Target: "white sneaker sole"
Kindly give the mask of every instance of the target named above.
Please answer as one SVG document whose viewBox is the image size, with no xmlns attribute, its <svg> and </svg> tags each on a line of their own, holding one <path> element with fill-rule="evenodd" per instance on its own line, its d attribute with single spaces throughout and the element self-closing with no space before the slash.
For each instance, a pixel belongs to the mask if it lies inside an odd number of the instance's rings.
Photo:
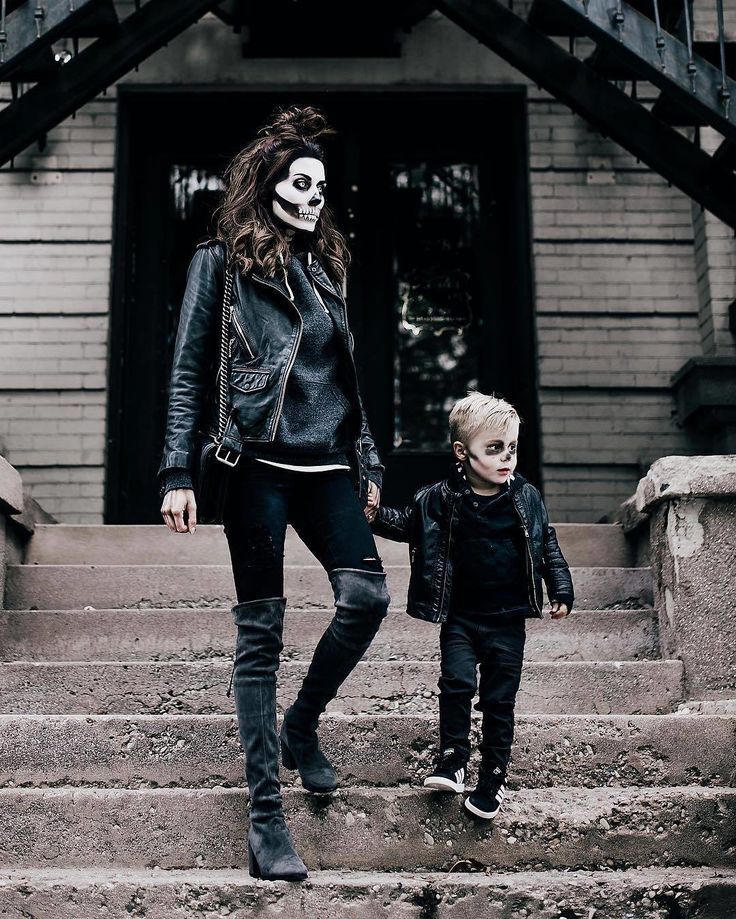
<svg viewBox="0 0 736 919">
<path fill-rule="evenodd" d="M 500 806 L 493 811 L 483 811 L 471 803 L 470 798 L 465 798 L 464 805 L 467 810 L 478 817 L 489 820 L 494 819 L 500 810 Z"/>
<path fill-rule="evenodd" d="M 423 786 L 437 790 L 458 793 L 462 793 L 465 789 L 464 783 L 453 782 L 452 780 L 441 777 L 434 777 L 430 776 L 424 780 Z"/>
</svg>

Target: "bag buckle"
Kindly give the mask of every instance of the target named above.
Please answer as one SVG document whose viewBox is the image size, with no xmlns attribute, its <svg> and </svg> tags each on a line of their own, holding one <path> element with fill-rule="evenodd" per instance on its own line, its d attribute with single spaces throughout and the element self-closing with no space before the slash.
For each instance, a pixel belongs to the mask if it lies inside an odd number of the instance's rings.
<svg viewBox="0 0 736 919">
<path fill-rule="evenodd" d="M 222 444 L 218 444 L 215 454 L 215 458 L 222 463 L 230 467 L 235 467 L 240 459 L 240 454 L 226 447 Z M 220 453 L 224 448 L 225 454 Z M 230 458 L 234 456 L 234 460 Z"/>
</svg>

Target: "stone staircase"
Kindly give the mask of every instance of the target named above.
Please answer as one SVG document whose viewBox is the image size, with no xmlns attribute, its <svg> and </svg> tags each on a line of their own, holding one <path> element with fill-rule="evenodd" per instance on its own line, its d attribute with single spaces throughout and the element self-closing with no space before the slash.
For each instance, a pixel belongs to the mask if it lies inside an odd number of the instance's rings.
<svg viewBox="0 0 736 919">
<path fill-rule="evenodd" d="M 219 528 L 201 526 L 194 537 L 172 535 L 162 527 L 37 526 L 23 564 L 8 566 L 0 633 L 0 912 L 3 919 L 67 919 L 93 916 L 168 919 L 238 915 L 312 919 L 522 919 L 732 919 L 736 914 L 736 792 L 730 785 L 736 749 L 736 715 L 677 712 L 684 695 L 682 662 L 661 659 L 649 568 L 636 567 L 618 526 L 562 524 L 557 533 L 574 572 L 579 607 L 566 622 L 531 622 L 508 798 L 493 827 L 466 817 L 460 797 L 436 795 L 419 786 L 436 744 L 437 627 L 410 619 L 402 611 L 408 573 L 405 546 L 381 542 L 393 602 L 391 612 L 375 642 L 323 720 L 323 743 L 340 770 L 342 788 L 329 799 L 306 795 L 287 773 L 284 796 L 294 837 L 311 873 L 305 885 L 255 881 L 246 874 L 247 799 L 232 700 L 227 693 L 234 639 L 230 608 L 233 591 L 226 546 Z M 287 544 L 285 656 L 279 674 L 281 703 L 292 700 L 313 648 L 331 614 L 329 580 L 292 533 Z"/>
</svg>

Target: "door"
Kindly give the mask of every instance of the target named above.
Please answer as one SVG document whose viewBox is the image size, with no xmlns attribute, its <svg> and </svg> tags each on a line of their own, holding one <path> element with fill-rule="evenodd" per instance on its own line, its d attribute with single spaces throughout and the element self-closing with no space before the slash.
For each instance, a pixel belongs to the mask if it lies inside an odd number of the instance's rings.
<svg viewBox="0 0 736 919">
<path fill-rule="evenodd" d="M 359 303 L 360 332 L 358 349 L 365 372 L 363 388 L 371 424 L 387 468 L 383 497 L 388 503 L 407 502 L 417 487 L 445 476 L 451 458 L 447 415 L 454 402 L 472 389 L 503 396 L 516 406 L 524 421 L 520 443 L 520 470 L 538 482 L 537 403 L 526 165 L 524 95 L 513 93 L 440 94 L 414 99 L 380 99 L 367 122 L 368 129 L 349 156 L 351 207 L 346 216 L 356 257 L 351 288 L 353 311 Z"/>
<path fill-rule="evenodd" d="M 525 135 L 524 97 L 521 92 L 293 94 L 201 93 L 156 93 L 137 90 L 122 93 L 110 369 L 107 523 L 160 522 L 155 478 L 161 454 L 171 359 L 187 265 L 197 240 L 212 233 L 211 214 L 219 199 L 222 171 L 233 153 L 246 143 L 276 104 L 305 101 L 323 108 L 338 132 L 327 153 L 328 198 L 353 252 L 348 284 L 348 305 L 364 402 L 386 469 L 384 501 L 407 502 L 416 487 L 444 476 L 450 458 L 446 417 L 453 402 L 471 389 L 496 392 L 515 402 L 524 420 L 519 469 L 538 481 L 535 371 Z M 491 135 L 504 142 L 483 142 Z"/>
</svg>

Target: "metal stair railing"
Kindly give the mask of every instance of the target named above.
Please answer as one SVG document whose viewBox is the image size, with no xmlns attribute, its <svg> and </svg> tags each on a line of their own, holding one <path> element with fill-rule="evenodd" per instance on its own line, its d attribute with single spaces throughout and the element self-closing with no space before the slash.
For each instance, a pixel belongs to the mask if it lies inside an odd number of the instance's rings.
<svg viewBox="0 0 736 919">
<path fill-rule="evenodd" d="M 675 129 L 657 118 L 643 105 L 558 44 L 556 40 L 533 27 L 507 7 L 507 0 L 442 0 L 437 6 L 448 18 L 467 31 L 539 86 L 567 105 L 605 135 L 611 138 L 730 226 L 736 229 L 736 178 L 725 156 L 712 157 Z"/>
<path fill-rule="evenodd" d="M 0 0 L 0 80 L 6 80 L 13 76 L 30 56 L 37 56 L 41 50 L 50 48 L 51 44 L 62 37 L 76 36 L 81 25 L 86 25 L 89 29 L 91 12 L 105 5 L 105 22 L 108 26 L 118 20 L 111 0 L 46 0 L 42 3 L 37 0 L 27 0 L 9 12 L 7 0 Z"/>
<path fill-rule="evenodd" d="M 736 138 L 736 106 L 731 105 L 736 86 L 727 73 L 725 48 L 726 40 L 722 0 L 716 0 L 720 68 L 694 53 L 694 33 L 689 0 L 683 0 L 681 19 L 684 42 L 663 29 L 660 12 L 660 0 L 651 0 L 652 19 L 624 0 L 617 0 L 613 9 L 609 0 L 544 0 L 546 5 L 554 4 L 564 7 L 566 16 L 578 26 L 578 34 L 585 34 L 611 55 L 615 54 L 625 65 L 660 89 L 679 107 L 691 113 L 695 123 L 708 123 L 725 136 Z"/>
<path fill-rule="evenodd" d="M 216 5 L 217 0 L 149 0 L 137 9 L 70 59 L 56 74 L 32 87 L 0 113 L 0 165 L 4 164 L 105 89 L 195 22 Z"/>
</svg>

